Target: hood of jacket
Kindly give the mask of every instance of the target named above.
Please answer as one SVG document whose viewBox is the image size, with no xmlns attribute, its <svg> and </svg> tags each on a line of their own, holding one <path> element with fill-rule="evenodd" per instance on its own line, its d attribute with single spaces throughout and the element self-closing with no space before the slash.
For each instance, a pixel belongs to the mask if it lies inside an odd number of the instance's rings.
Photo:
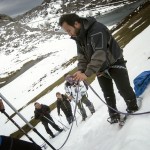
<svg viewBox="0 0 150 150">
<path fill-rule="evenodd" d="M 89 17 L 85 18 L 81 18 L 81 25 L 82 23 L 81 28 L 79 34 L 77 37 L 70 37 L 73 39 L 78 40 L 79 39 L 80 40 L 84 38 L 82 37 L 86 37 L 84 36 L 88 33 L 87 32 L 90 28 L 96 21 L 97 20 L 93 17 Z"/>
</svg>

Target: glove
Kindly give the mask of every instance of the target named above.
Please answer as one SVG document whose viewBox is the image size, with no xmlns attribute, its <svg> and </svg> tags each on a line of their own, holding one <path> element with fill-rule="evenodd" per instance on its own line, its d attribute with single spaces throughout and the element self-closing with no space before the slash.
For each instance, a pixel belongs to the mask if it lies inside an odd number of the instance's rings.
<svg viewBox="0 0 150 150">
<path fill-rule="evenodd" d="M 2 100 L 0 98 L 0 111 L 3 113 L 5 110 Z"/>
</svg>

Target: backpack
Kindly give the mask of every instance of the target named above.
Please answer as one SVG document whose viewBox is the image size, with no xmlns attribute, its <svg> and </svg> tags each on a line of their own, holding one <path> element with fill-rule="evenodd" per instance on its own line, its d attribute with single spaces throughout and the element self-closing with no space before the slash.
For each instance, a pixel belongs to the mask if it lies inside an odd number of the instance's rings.
<svg viewBox="0 0 150 150">
<path fill-rule="evenodd" d="M 134 88 L 136 96 L 139 97 L 145 90 L 150 82 L 150 71 L 145 71 L 143 72 L 136 77 L 133 82 L 134 82 Z"/>
</svg>

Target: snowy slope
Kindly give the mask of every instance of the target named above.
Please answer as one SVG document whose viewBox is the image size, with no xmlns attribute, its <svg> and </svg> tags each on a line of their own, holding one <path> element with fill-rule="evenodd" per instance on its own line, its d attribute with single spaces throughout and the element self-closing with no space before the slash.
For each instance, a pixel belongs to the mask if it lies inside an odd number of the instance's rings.
<svg viewBox="0 0 150 150">
<path fill-rule="evenodd" d="M 118 128 L 117 124 L 111 125 L 106 121 L 108 116 L 107 108 L 93 93 L 89 88 L 89 99 L 93 102 L 96 109 L 96 113 L 92 116 L 88 118 L 86 122 L 81 122 L 81 117 L 77 112 L 78 127 L 74 122 L 74 125 L 69 139 L 66 144 L 62 149 L 67 150 L 73 149 L 78 150 L 114 150 L 130 150 L 134 149 L 139 150 L 149 150 L 150 144 L 149 145 L 150 120 L 149 122 L 150 116 L 149 114 L 140 116 L 130 117 L 127 121 L 125 126 L 121 129 Z M 132 80 L 141 72 L 146 70 L 150 70 L 150 61 L 148 58 L 150 55 L 149 47 L 150 31 L 150 25 L 140 34 L 133 39 L 124 49 L 124 57 L 128 60 L 127 65 L 132 86 L 133 86 Z M 31 84 L 29 81 L 29 85 L 26 86 L 19 83 L 27 80 L 27 78 L 30 79 L 30 73 L 34 71 L 38 74 L 38 73 L 43 72 L 35 68 L 30 72 L 30 70 L 24 75 L 21 76 L 17 79 L 3 88 L 1 89 L 1 93 L 17 108 L 19 108 L 19 105 L 27 99 L 29 99 L 33 96 L 24 91 L 26 91 Z M 43 136 L 48 139 L 51 144 L 57 149 L 62 145 L 65 140 L 67 136 L 68 132 L 63 132 L 53 139 L 50 139 L 40 122 L 36 127 Z M 55 94 L 58 91 L 64 92 L 63 85 L 57 87 L 51 92 L 46 94 L 45 96 L 38 100 L 40 103 L 49 104 L 56 99 Z M 4 127 L 4 122 L 7 120 L 6 117 L 1 114 L 1 119 L 0 130 L 1 134 L 9 135 L 10 133 L 16 129 L 9 121 Z M 139 112 L 148 111 L 150 110 L 150 103 L 149 98 L 150 84 L 142 96 L 144 99 L 142 107 Z M 117 100 L 117 105 L 119 110 L 125 112 L 126 107 L 124 102 L 118 93 L 116 88 L 115 88 Z M 21 112 L 28 120 L 33 116 L 34 107 L 31 105 Z M 75 44 L 70 42 L 66 40 L 67 44 L 72 44 L 67 48 L 66 53 L 68 56 L 71 47 L 71 55 L 75 55 Z M 103 99 L 103 96 L 97 81 L 96 79 L 91 85 L 99 94 Z M 43 142 L 36 134 L 31 131 L 29 134 L 38 144 L 42 144 Z M 52 115 L 57 124 L 62 125 L 57 122 L 61 118 L 57 117 L 56 108 L 52 113 Z M 51 81 L 51 77 L 45 79 L 48 82 L 52 82 L 52 80 L 62 75 L 61 69 L 60 69 L 57 76 L 55 75 Z M 21 125 L 25 124 L 17 117 L 13 118 Z M 65 41 L 56 41 L 56 45 L 62 48 L 61 42 Z M 11 114 L 12 112 L 6 104 L 6 111 Z M 64 124 L 68 125 L 63 115 L 62 120 Z M 47 61 L 43 61 L 43 66 L 47 66 Z M 63 58 L 58 55 L 54 58 Z M 22 137 L 22 139 L 29 140 L 25 137 Z M 66 69 L 63 74 L 69 70 Z M 89 117 L 90 114 L 88 110 L 87 111 Z M 20 85 L 18 89 L 16 85 Z M 13 100 L 17 97 L 16 101 Z M 52 148 L 46 148 L 49 150 Z M 11 90 L 15 87 L 13 91 Z M 51 129 L 55 132 L 57 131 Z M 20 90 L 19 92 L 16 90 Z"/>
</svg>

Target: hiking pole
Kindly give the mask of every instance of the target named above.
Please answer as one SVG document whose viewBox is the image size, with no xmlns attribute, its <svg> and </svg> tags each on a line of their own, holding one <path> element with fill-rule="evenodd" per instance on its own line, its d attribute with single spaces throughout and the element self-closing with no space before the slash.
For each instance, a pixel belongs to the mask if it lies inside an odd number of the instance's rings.
<svg viewBox="0 0 150 150">
<path fill-rule="evenodd" d="M 61 117 L 59 116 L 60 121 L 63 126 L 63 128 L 66 132 L 65 127 L 67 128 L 65 125 L 63 125 Z M 69 129 L 70 128 L 68 128 L 68 129 Z"/>
<path fill-rule="evenodd" d="M 53 124 L 54 124 L 56 123 L 45 116 L 43 116 L 43 117 Z M 60 129 L 61 127 L 57 125 Z"/>
<path fill-rule="evenodd" d="M 23 129 L 10 117 L 5 111 L 6 110 L 2 111 L 4 110 L 1 111 L 0 109 L 1 113 L 5 114 L 5 115 L 17 128 L 22 131 L 29 140 L 36 145 L 39 145 L 37 144 L 36 143 Z M 45 148 L 46 150 L 45 145 L 39 147 L 42 147 L 40 148 L 44 147 L 44 150 Z"/>
<path fill-rule="evenodd" d="M 0 93 L 0 97 L 8 104 L 11 109 L 15 111 L 18 116 L 30 127 L 33 131 L 45 141 L 53 150 L 57 150 L 42 136 L 36 129 L 37 128 L 35 128 L 22 116 L 15 108 L 4 96 Z"/>
<path fill-rule="evenodd" d="M 32 141 L 34 140 L 29 136 L 28 135 L 15 121 L 4 111 L 0 111 L 14 124 L 14 125 L 25 134 L 27 138 L 35 144 L 38 145 L 34 142 L 36 141 Z"/>
<path fill-rule="evenodd" d="M 75 114 L 74 116 L 73 116 L 76 122 L 76 127 L 77 125 L 77 118 Z M 72 106 L 73 110 L 75 110 L 76 105 L 77 105 L 75 101 L 75 108 L 73 104 Z M 78 112 L 77 109 L 76 112 Z"/>
<path fill-rule="evenodd" d="M 77 110 L 77 104 L 79 93 L 79 83 L 76 85 L 77 89 L 77 94 L 76 98 L 75 103 L 74 115 L 75 119 L 76 117 L 75 115 Z M 76 121 L 76 125 L 78 128 L 78 125 L 77 118 Z"/>
<path fill-rule="evenodd" d="M 77 109 L 78 114 L 82 116 L 82 115 Z M 71 107 L 72 105 L 73 111 L 74 109 L 74 105 L 72 103 Z"/>
<path fill-rule="evenodd" d="M 71 129 L 69 128 L 60 121 L 53 117 L 55 120 L 56 120 L 68 129 Z"/>
<path fill-rule="evenodd" d="M 5 108 L 2 102 L 1 104 L 2 108 L 0 108 L 1 113 L 3 113 L 14 125 L 26 135 L 26 137 L 36 145 L 38 145 L 34 142 L 36 141 L 32 141 L 34 140 L 29 136 L 28 135 L 15 121 L 5 112 Z"/>
</svg>

